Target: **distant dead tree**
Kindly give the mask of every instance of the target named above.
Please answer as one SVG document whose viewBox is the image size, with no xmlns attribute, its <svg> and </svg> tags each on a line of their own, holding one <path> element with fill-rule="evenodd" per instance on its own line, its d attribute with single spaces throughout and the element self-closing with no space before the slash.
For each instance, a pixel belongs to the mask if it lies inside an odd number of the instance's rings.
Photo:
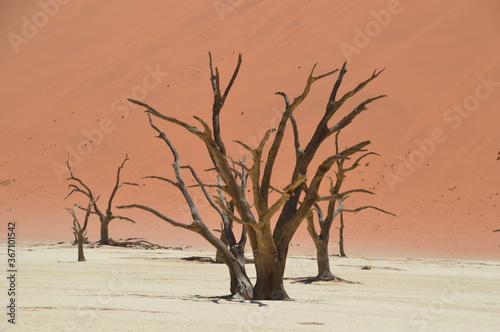
<svg viewBox="0 0 500 332">
<path fill-rule="evenodd" d="M 98 203 L 100 196 L 96 196 L 89 186 L 84 183 L 80 178 L 75 177 L 72 169 L 69 163 L 69 154 L 66 162 L 70 175 L 70 176 L 67 180 L 71 182 L 68 186 L 71 191 L 66 197 L 66 198 L 70 197 L 73 193 L 80 193 L 87 197 L 91 203 L 91 209 L 89 212 L 87 208 L 79 206 L 81 208 L 92 214 L 96 214 L 99 218 L 100 222 L 100 237 L 99 244 L 106 245 L 123 245 L 122 243 L 115 241 L 109 237 L 109 225 L 112 220 L 119 219 L 129 221 L 135 224 L 135 221 L 127 217 L 116 215 L 112 212 L 112 204 L 118 189 L 124 185 L 139 186 L 137 183 L 125 182 L 120 182 L 120 174 L 127 160 L 129 160 L 127 155 L 117 170 L 116 177 L 116 181 L 109 198 L 107 202 L 107 206 L 104 212 L 99 208 Z"/>
<path fill-rule="evenodd" d="M 72 229 L 75 236 L 76 241 L 78 248 L 78 262 L 86 261 L 84 254 L 83 244 L 84 244 L 86 237 L 85 235 L 87 230 L 88 222 L 89 218 L 91 214 L 91 209 L 93 202 L 89 200 L 89 203 L 85 211 L 86 211 L 83 226 L 82 226 L 77 217 L 78 205 L 73 210 L 68 208 L 66 210 L 72 215 L 73 219 L 73 224 Z"/>
<path fill-rule="evenodd" d="M 238 64 L 228 85 L 223 94 L 220 88 L 218 69 L 213 70 L 210 61 L 212 86 L 214 93 L 214 105 L 212 111 L 212 128 L 201 118 L 193 116 L 202 126 L 199 128 L 172 117 L 163 114 L 143 102 L 128 99 L 133 103 L 144 107 L 149 115 L 178 125 L 197 137 L 203 142 L 210 156 L 215 170 L 222 180 L 220 184 L 199 184 L 203 188 L 211 188 L 221 190 L 228 196 L 234 205 L 234 212 L 216 195 L 211 196 L 222 211 L 228 215 L 233 222 L 242 224 L 246 231 L 253 253 L 257 277 L 252 296 L 253 300 L 285 300 L 290 298 L 284 288 L 283 279 L 290 242 L 297 229 L 317 202 L 322 201 L 337 200 L 336 196 L 322 196 L 318 193 L 323 179 L 335 163 L 363 150 L 370 142 L 366 140 L 332 155 L 320 162 L 318 167 L 313 171 L 308 170 L 319 148 L 325 140 L 347 126 L 374 101 L 386 96 L 382 95 L 364 100 L 334 125 L 328 125 L 331 119 L 346 101 L 355 95 L 383 71 L 375 71 L 369 78 L 337 99 L 337 95 L 344 76 L 347 71 L 345 62 L 340 71 L 334 70 L 318 76 L 314 76 L 315 64 L 310 72 L 302 93 L 291 101 L 285 92 L 276 92 L 284 99 L 285 108 L 277 129 L 268 130 L 258 146 L 253 148 L 240 141 L 235 141 L 252 154 L 252 160 L 250 164 L 235 161 L 226 155 L 223 141 L 220 134 L 219 117 L 221 109 L 240 68 L 241 54 L 238 59 Z M 298 125 L 293 113 L 308 95 L 313 83 L 337 72 L 339 74 L 328 99 L 325 111 L 305 148 L 301 148 Z M 291 178 L 280 192 L 271 194 L 272 189 L 271 180 L 277 158 L 288 122 L 291 123 L 293 133 L 295 161 L 291 163 Z M 220 239 L 212 235 L 200 220 L 201 218 L 190 204 L 193 220 L 191 224 L 180 223 L 149 207 L 133 203 L 119 208 L 139 208 L 150 212 L 176 226 L 195 231 L 203 235 L 213 245 L 222 252 L 225 247 Z M 244 190 L 232 164 L 245 168 L 250 180 L 249 189 Z M 270 140 L 272 132 L 274 136 L 266 158 L 263 157 L 265 144 Z M 171 181 L 175 185 L 179 185 L 180 179 L 176 171 L 177 181 Z M 277 223 L 270 222 L 277 216 Z M 280 169 L 281 175 L 286 173 Z M 232 257 L 226 252 L 227 258 Z M 187 201 L 189 196 L 185 194 Z"/>
<path fill-rule="evenodd" d="M 331 273 L 329 262 L 328 248 L 331 228 L 334 220 L 338 216 L 340 217 L 339 236 L 339 249 L 341 257 L 346 257 L 344 246 L 344 230 L 345 226 L 343 216 L 344 212 L 358 212 L 365 209 L 374 209 L 387 214 L 396 216 L 392 213 L 371 205 L 364 206 L 354 209 L 345 209 L 342 204 L 352 193 L 361 193 L 374 194 L 374 192 L 364 189 L 353 189 L 342 192 L 340 192 L 346 178 L 346 174 L 356 169 L 360 166 L 363 159 L 371 155 L 379 155 L 374 152 L 366 152 L 359 157 L 349 166 L 344 165 L 349 159 L 340 159 L 336 161 L 335 182 L 330 177 L 330 194 L 327 198 L 328 202 L 326 217 L 320 205 L 315 203 L 311 212 L 307 216 L 307 229 L 315 245 L 317 253 L 318 275 L 310 280 L 315 281 L 319 280 L 326 281 L 330 280 L 334 281 L 342 280 Z M 340 153 L 338 138 L 341 131 L 338 131 L 335 136 L 335 154 Z M 316 229 L 313 216 L 313 210 L 317 215 L 317 222 L 319 229 L 319 233 Z"/>
</svg>

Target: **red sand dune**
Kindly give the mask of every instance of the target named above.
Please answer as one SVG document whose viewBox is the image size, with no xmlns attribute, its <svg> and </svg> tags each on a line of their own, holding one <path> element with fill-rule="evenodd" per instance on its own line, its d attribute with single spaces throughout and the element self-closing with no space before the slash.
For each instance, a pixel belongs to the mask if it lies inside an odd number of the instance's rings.
<svg viewBox="0 0 500 332">
<path fill-rule="evenodd" d="M 183 221 L 182 199 L 175 191 L 140 177 L 153 174 L 171 176 L 171 156 L 152 131 L 141 109 L 123 101 L 128 95 L 144 101 L 160 111 L 194 124 L 192 114 L 208 119 L 212 103 L 207 52 L 211 51 L 224 83 L 228 81 L 240 51 L 243 55 L 242 69 L 222 114 L 223 135 L 227 141 L 238 139 L 252 144 L 266 129 L 275 125 L 284 101 L 273 92 L 285 91 L 292 97 L 298 95 L 314 62 L 318 74 L 340 67 L 347 57 L 349 70 L 342 91 L 350 89 L 377 69 L 386 68 L 384 73 L 344 107 L 343 114 L 368 97 L 386 93 L 390 97 L 373 103 L 340 137 L 344 146 L 366 139 L 372 140 L 371 150 L 381 154 L 346 182 L 346 187 L 375 188 L 377 197 L 355 196 L 348 205 L 375 204 L 399 215 L 395 218 L 371 211 L 346 216 L 348 255 L 423 256 L 498 259 L 500 250 L 499 216 L 500 202 L 498 107 L 500 103 L 500 67 L 498 63 L 500 39 L 500 4 L 496 1 L 308 1 L 199 1 L 196 6 L 183 1 L 117 1 L 77 0 L 7 1 L 0 3 L 0 43 L 2 88 L 0 92 L 0 156 L 0 220 L 18 222 L 19 240 L 71 240 L 70 215 L 63 208 L 82 201 L 74 197 L 64 200 L 68 191 L 63 166 L 68 151 L 73 151 L 74 172 L 89 183 L 98 194 L 108 195 L 114 180 L 114 172 L 127 152 L 130 158 L 122 179 L 147 184 L 141 188 L 128 188 L 119 193 L 115 203 L 146 202 Z M 198 236 L 176 229 L 146 214 L 126 212 L 139 221 L 134 225 L 116 221 L 111 227 L 112 237 L 142 236 L 164 243 L 202 243 Z M 316 83 L 308 99 L 296 113 L 304 146 L 324 108 L 334 76 Z M 210 164 L 201 143 L 175 126 L 157 121 L 177 146 L 183 162 L 195 166 L 200 172 Z M 280 155 L 280 174 L 274 178 L 276 185 L 285 185 L 291 148 Z M 311 252 L 311 241 L 302 227 L 294 243 Z M 227 143 L 230 154 L 237 158 L 242 154 L 235 144 Z M 327 154 L 334 144 L 328 143 L 318 158 Z M 98 228 L 95 221 L 91 226 L 91 236 L 96 237 Z M 207 209 L 207 221 L 213 214 Z"/>
</svg>

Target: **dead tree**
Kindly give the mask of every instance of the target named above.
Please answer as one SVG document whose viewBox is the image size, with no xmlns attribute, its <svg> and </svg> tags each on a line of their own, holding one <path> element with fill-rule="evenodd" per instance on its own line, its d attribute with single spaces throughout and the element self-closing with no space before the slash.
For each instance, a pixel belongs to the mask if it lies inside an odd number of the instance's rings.
<svg viewBox="0 0 500 332">
<path fill-rule="evenodd" d="M 358 212 L 365 209 L 374 209 L 384 213 L 394 215 L 394 214 L 374 206 L 367 205 L 351 210 L 343 208 L 343 202 L 347 199 L 349 194 L 360 193 L 375 194 L 371 191 L 363 189 L 353 189 L 341 192 L 342 187 L 346 178 L 346 174 L 356 169 L 360 166 L 363 159 L 371 155 L 379 155 L 374 152 L 367 152 L 358 157 L 350 166 L 346 166 L 347 159 L 340 159 L 335 162 L 336 166 L 335 181 L 330 178 L 330 193 L 326 216 L 323 212 L 319 204 L 315 204 L 313 209 L 316 213 L 318 222 L 319 232 L 316 229 L 314 222 L 313 213 L 308 214 L 307 219 L 307 229 L 315 245 L 317 253 L 318 274 L 312 281 L 322 280 L 323 281 L 340 281 L 342 279 L 332 274 L 330 269 L 328 249 L 331 227 L 338 214 L 340 218 L 339 235 L 339 248 L 341 257 L 346 257 L 344 246 L 344 230 L 345 226 L 343 216 L 344 212 Z M 335 134 L 335 153 L 340 153 L 338 139 L 340 131 Z"/>
<path fill-rule="evenodd" d="M 214 93 L 214 106 L 212 110 L 213 129 L 199 117 L 193 117 L 201 124 L 200 128 L 161 113 L 145 103 L 130 99 L 128 100 L 145 108 L 147 113 L 165 121 L 173 123 L 183 128 L 203 141 L 222 183 L 209 185 L 224 191 L 234 204 L 234 213 L 217 197 L 213 199 L 232 221 L 244 225 L 253 253 L 257 277 L 252 296 L 254 300 L 283 300 L 290 299 L 283 286 L 283 279 L 290 242 L 299 226 L 316 202 L 337 199 L 331 196 L 320 196 L 318 192 L 322 181 L 336 161 L 348 158 L 368 145 L 370 141 L 363 141 L 324 159 L 314 171 L 309 172 L 309 166 L 319 148 L 325 140 L 347 126 L 374 101 L 386 96 L 382 95 L 364 100 L 334 125 L 328 125 L 331 119 L 346 101 L 355 95 L 383 71 L 376 71 L 366 80 L 362 82 L 338 99 L 337 94 L 344 76 L 347 71 L 345 62 L 340 71 L 336 70 L 318 76 L 314 76 L 315 64 L 308 77 L 303 92 L 291 101 L 285 92 L 276 92 L 285 100 L 285 109 L 277 129 L 268 130 L 257 148 L 252 148 L 242 142 L 236 141 L 251 153 L 252 164 L 236 163 L 248 172 L 252 190 L 243 191 L 232 166 L 230 158 L 226 155 L 218 124 L 219 115 L 230 88 L 237 76 L 241 59 L 240 55 L 237 67 L 225 92 L 220 91 L 218 70 L 212 71 L 211 80 Z M 330 95 L 323 115 L 305 148 L 301 148 L 298 126 L 293 113 L 308 95 L 313 83 L 337 72 L 339 73 Z M 291 123 L 294 139 L 295 160 L 288 183 L 280 194 L 270 196 L 272 175 L 288 122 Z M 275 131 L 266 159 L 263 157 L 265 145 Z M 273 229 L 271 222 L 276 216 L 277 221 Z M 250 205 L 248 194 L 252 199 Z M 136 204 L 127 207 L 138 207 Z M 185 224 L 180 227 L 189 228 Z M 306 191 L 306 178 L 308 183 Z"/>
<path fill-rule="evenodd" d="M 127 160 L 129 160 L 127 155 L 117 170 L 116 178 L 116 182 L 107 203 L 106 209 L 104 212 L 99 208 L 98 203 L 99 196 L 97 197 L 88 185 L 87 185 L 79 178 L 74 176 L 73 171 L 69 163 L 69 154 L 66 162 L 70 175 L 70 176 L 67 180 L 73 182 L 67 186 L 72 190 L 66 197 L 67 198 L 74 193 L 80 193 L 87 197 L 92 204 L 90 213 L 95 214 L 99 217 L 100 223 L 100 238 L 99 243 L 103 245 L 120 245 L 120 243 L 116 241 L 112 241 L 109 236 L 109 225 L 112 220 L 119 219 L 129 221 L 135 224 L 135 221 L 127 217 L 116 215 L 112 212 L 112 203 L 119 188 L 125 185 L 140 186 L 136 183 L 124 182 L 120 182 L 120 174 Z M 80 208 L 84 209 L 86 208 L 80 207 Z"/>
<path fill-rule="evenodd" d="M 91 214 L 91 208 L 94 201 L 89 201 L 89 203 L 85 211 L 86 211 L 83 226 L 82 226 L 77 217 L 78 205 L 72 210 L 68 208 L 66 210 L 72 215 L 73 219 L 73 224 L 72 229 L 77 243 L 78 249 L 78 262 L 86 261 L 84 254 L 83 244 L 86 238 L 85 236 L 88 224 L 88 221 Z"/>
</svg>

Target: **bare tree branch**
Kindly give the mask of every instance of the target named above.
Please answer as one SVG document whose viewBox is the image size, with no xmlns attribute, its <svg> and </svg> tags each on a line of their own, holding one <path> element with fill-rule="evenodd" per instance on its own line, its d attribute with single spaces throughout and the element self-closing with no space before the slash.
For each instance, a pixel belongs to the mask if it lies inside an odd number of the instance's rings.
<svg viewBox="0 0 500 332">
<path fill-rule="evenodd" d="M 261 159 L 264 147 L 270 136 L 270 134 L 277 130 L 273 128 L 268 130 L 267 130 L 264 136 L 256 149 L 252 149 L 242 142 L 236 141 L 238 143 L 242 146 L 246 148 L 251 152 L 253 161 L 253 165 L 250 169 L 246 168 L 252 182 L 252 189 L 254 201 L 260 220 L 268 211 L 267 204 L 263 200 L 261 194 L 260 182 L 261 172 Z"/>
<path fill-rule="evenodd" d="M 269 222 L 274 215 L 286 202 L 293 193 L 296 188 L 306 181 L 306 177 L 302 176 L 289 185 L 283 190 L 282 195 L 265 213 L 261 218 L 261 223 Z"/>
<path fill-rule="evenodd" d="M 366 100 L 360 104 L 352 111 L 336 124 L 333 126 L 329 128 L 329 130 L 330 134 L 334 133 L 344 128 L 352 122 L 354 118 L 358 115 L 363 111 L 367 109 L 366 105 L 378 99 L 379 99 L 387 97 L 386 95 L 381 95 L 376 97 L 370 98 Z"/>
<path fill-rule="evenodd" d="M 374 209 L 389 215 L 396 216 L 395 214 L 374 206 L 368 206 L 370 205 L 366 206 L 359 207 L 355 209 L 342 209 L 342 212 L 351 212 L 355 213 L 368 208 Z"/>
<path fill-rule="evenodd" d="M 213 200 L 211 195 L 210 194 L 206 189 L 205 185 L 201 180 L 193 168 L 189 165 L 185 166 L 180 167 L 189 169 L 194 179 L 197 181 L 198 185 L 200 185 L 205 197 L 209 203 L 219 214 L 223 220 L 228 217 L 226 215 L 220 208 Z M 223 186 L 218 185 L 215 187 L 221 190 Z"/>
<path fill-rule="evenodd" d="M 139 204 L 128 204 L 130 205 L 125 205 L 117 206 L 118 209 L 127 209 L 136 208 L 144 210 L 149 212 L 153 214 L 159 218 L 167 222 L 176 227 L 180 227 L 186 229 L 192 230 L 193 226 L 176 221 L 173 219 L 169 217 L 164 215 L 160 212 L 150 207 Z"/>
<path fill-rule="evenodd" d="M 327 113 L 329 110 L 329 108 L 333 108 L 334 105 L 336 100 L 336 96 L 341 85 L 343 78 L 347 71 L 346 66 L 348 61 L 344 61 L 344 62 L 334 85 L 328 101 L 327 108 Z"/>
<path fill-rule="evenodd" d="M 360 157 L 349 167 L 344 169 L 344 172 L 352 171 L 353 170 L 359 166 L 361 160 L 366 157 L 370 155 L 372 155 L 381 156 L 377 153 L 373 152 L 369 152 L 364 154 Z"/>
<path fill-rule="evenodd" d="M 212 111 L 213 133 L 214 140 L 221 151 L 222 155 L 226 155 L 226 150 L 223 141 L 221 137 L 220 124 L 220 113 L 222 109 L 226 99 L 234 83 L 239 72 L 240 67 L 242 62 L 242 56 L 240 53 L 238 57 L 238 62 L 231 78 L 222 96 L 221 94 L 220 79 L 218 69 L 215 70 L 216 74 L 214 74 L 214 70 L 212 64 L 212 57 L 209 51 L 209 59 L 211 75 L 210 79 L 212 84 L 214 99 Z"/>
<path fill-rule="evenodd" d="M 97 203 L 98 198 L 95 198 L 95 195 L 89 187 L 79 178 L 75 177 L 72 169 L 69 163 L 69 152 L 68 154 L 66 164 L 70 174 L 70 177 L 66 180 L 70 181 L 74 181 L 78 184 L 71 184 L 67 187 L 74 189 L 65 197 L 67 198 L 74 192 L 79 192 L 85 195 L 93 204 L 94 211 L 98 214 L 99 218 L 105 218 L 105 214 L 98 208 Z"/>
<path fill-rule="evenodd" d="M 195 135 L 199 137 L 203 134 L 199 129 L 184 122 L 172 117 L 166 116 L 157 111 L 153 108 L 147 104 L 133 99 L 127 99 L 128 101 L 146 108 L 145 112 L 164 120 L 178 125 L 182 127 L 190 132 Z"/>
<path fill-rule="evenodd" d="M 297 161 L 298 159 L 302 154 L 303 152 L 300 147 L 300 142 L 298 126 L 295 118 L 293 114 L 291 114 L 290 119 L 292 126 L 294 137 L 294 144 L 296 156 Z"/>
<path fill-rule="evenodd" d="M 238 223 L 243 225 L 247 224 L 251 224 L 251 222 L 247 222 L 239 218 L 228 208 L 227 207 L 219 197 L 215 196 L 213 196 L 213 198 L 215 201 L 228 217 L 232 220 Z"/>
<path fill-rule="evenodd" d="M 314 219 L 312 211 L 308 211 L 310 212 L 306 215 L 307 225 L 307 229 L 310 235 L 313 239 L 314 240 L 318 238 L 318 234 L 315 228 L 314 223 Z"/>
<path fill-rule="evenodd" d="M 158 179 L 164 181 L 178 188 L 178 183 L 170 179 L 158 176 L 147 176 L 143 178 Z"/>
<path fill-rule="evenodd" d="M 118 166 L 116 177 L 116 182 L 111 194 L 109 198 L 106 213 L 106 215 L 111 216 L 112 214 L 112 202 L 115 196 L 118 189 L 124 185 L 138 186 L 140 189 L 140 185 L 136 183 L 126 182 L 120 183 L 120 177 L 121 171 L 123 168 L 127 160 L 129 160 L 127 153 L 123 161 L 119 167 Z"/>
<path fill-rule="evenodd" d="M 115 219 L 119 219 L 132 222 L 133 223 L 137 223 L 134 220 L 128 217 L 122 216 L 118 216 L 116 215 L 112 217 Z"/>
<path fill-rule="evenodd" d="M 289 98 L 287 94 L 283 92 L 278 92 L 274 93 L 277 95 L 281 95 L 284 99 L 285 103 L 285 109 L 288 109 L 290 107 L 290 103 Z"/>
<path fill-rule="evenodd" d="M 346 64 L 345 61 L 342 69 L 332 91 L 329 101 L 327 105 L 326 113 L 330 115 L 329 118 L 331 118 L 342 105 L 349 99 L 360 91 L 369 83 L 379 76 L 384 70 L 376 71 L 372 74 L 370 78 L 360 83 L 352 90 L 346 93 L 338 100 L 336 100 L 336 95 L 341 84 L 343 77 L 347 71 L 345 68 Z"/>
<path fill-rule="evenodd" d="M 362 189 L 352 189 L 354 190 L 349 190 L 345 192 L 332 195 L 325 196 L 321 196 L 319 197 L 319 201 L 328 201 L 341 199 L 348 195 L 349 194 L 359 192 L 359 193 L 376 194 L 373 192 L 368 190 Z"/>
</svg>

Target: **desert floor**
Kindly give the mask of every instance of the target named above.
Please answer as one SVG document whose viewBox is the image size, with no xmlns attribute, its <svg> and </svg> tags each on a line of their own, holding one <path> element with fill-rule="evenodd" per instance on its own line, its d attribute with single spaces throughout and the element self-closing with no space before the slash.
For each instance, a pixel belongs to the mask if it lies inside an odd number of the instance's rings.
<svg viewBox="0 0 500 332">
<path fill-rule="evenodd" d="M 288 260 L 286 287 L 294 302 L 224 300 L 217 297 L 228 293 L 228 273 L 224 265 L 184 261 L 179 258 L 190 256 L 213 256 L 213 253 L 194 250 L 146 250 L 123 248 L 86 248 L 87 262 L 76 262 L 77 252 L 70 244 L 24 244 L 18 248 L 17 323 L 15 327 L 7 323 L 4 315 L 0 329 L 24 331 L 137 331 L 143 329 L 150 331 L 395 331 L 495 331 L 500 325 L 500 263 L 462 260 L 331 258 L 332 268 L 337 275 L 361 284 L 326 283 L 304 284 L 294 282 L 294 278 L 310 276 L 315 273 L 315 262 L 311 256 L 294 256 Z M 1 247 L 2 261 L 6 261 L 6 247 Z M 254 276 L 253 265 L 247 265 L 250 276 Z M 2 278 L 2 291 L 7 288 L 6 279 Z"/>
</svg>

